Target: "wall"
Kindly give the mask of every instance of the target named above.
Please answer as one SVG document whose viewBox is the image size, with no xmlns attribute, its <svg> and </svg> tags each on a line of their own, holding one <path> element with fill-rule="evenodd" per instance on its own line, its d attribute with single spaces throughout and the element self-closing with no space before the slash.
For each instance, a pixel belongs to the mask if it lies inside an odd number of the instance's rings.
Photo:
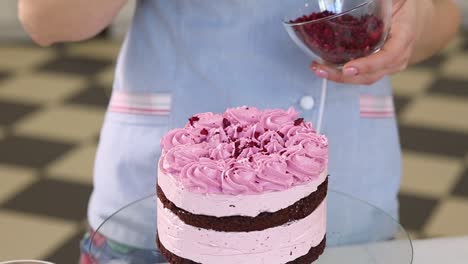
<svg viewBox="0 0 468 264">
<path fill-rule="evenodd" d="M 466 30 L 468 30 L 468 0 L 457 0 L 457 1 L 461 7 L 462 11 L 463 21 L 463 25 Z"/>
<path fill-rule="evenodd" d="M 28 39 L 22 28 L 18 20 L 17 15 L 17 0 L 0 0 L 0 40 L 9 39 Z"/>
</svg>

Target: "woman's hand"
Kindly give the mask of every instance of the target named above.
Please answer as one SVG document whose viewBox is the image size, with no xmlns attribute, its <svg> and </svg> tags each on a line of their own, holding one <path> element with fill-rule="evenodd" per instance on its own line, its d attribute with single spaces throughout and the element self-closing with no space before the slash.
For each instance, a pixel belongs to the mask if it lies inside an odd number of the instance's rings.
<svg viewBox="0 0 468 264">
<path fill-rule="evenodd" d="M 390 37 L 380 51 L 369 56 L 351 61 L 344 65 L 343 69 L 339 70 L 331 67 L 313 62 L 310 69 L 319 77 L 328 79 L 334 82 L 352 84 L 362 84 L 369 85 L 374 83 L 387 75 L 393 74 L 403 70 L 410 64 L 421 60 L 428 57 L 444 46 L 458 30 L 459 18 L 457 19 L 457 11 L 451 0 L 406 0 L 392 18 Z M 436 23 L 441 23 L 438 19 L 453 20 L 449 23 L 442 23 L 444 26 L 436 25 Z M 438 10 L 435 2 L 440 3 L 437 5 L 444 5 L 442 10 Z M 424 35 L 430 32 L 429 37 Z"/>
</svg>

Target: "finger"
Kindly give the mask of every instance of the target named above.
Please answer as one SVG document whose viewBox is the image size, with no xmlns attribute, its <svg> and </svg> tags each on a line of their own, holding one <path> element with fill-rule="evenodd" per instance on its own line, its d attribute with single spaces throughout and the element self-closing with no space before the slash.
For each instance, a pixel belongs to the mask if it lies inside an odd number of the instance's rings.
<svg viewBox="0 0 468 264">
<path fill-rule="evenodd" d="M 312 69 L 316 75 L 320 78 L 324 78 L 337 83 L 350 84 L 361 84 L 366 77 L 366 75 L 362 76 L 355 75 L 350 77 L 343 74 L 342 70 L 332 67 L 329 66 L 316 63 L 312 63 Z"/>
<path fill-rule="evenodd" d="M 405 49 L 407 50 L 403 51 L 399 58 L 389 65 L 387 68 L 393 70 L 389 73 L 392 74 L 393 74 L 401 71 L 407 68 L 408 65 L 410 61 L 412 53 L 412 50 L 410 49 Z"/>
<path fill-rule="evenodd" d="M 340 70 L 330 67 L 323 65 L 318 64 L 314 62 L 311 66 L 315 71 L 316 75 L 321 78 L 325 78 L 331 81 L 338 83 L 348 84 L 363 85 L 369 85 L 374 83 L 378 81 L 384 77 L 389 74 L 389 72 L 394 70 L 393 68 L 386 70 L 368 74 L 360 74 L 355 76 L 349 77 L 345 76 Z M 325 76 L 316 72 L 321 71 L 325 72 L 326 76 Z"/>
<path fill-rule="evenodd" d="M 358 74 L 368 74 L 380 71 L 387 68 L 391 65 L 397 63 L 399 64 L 403 62 L 402 58 L 400 58 L 402 53 L 407 50 L 411 40 L 411 37 L 409 36 L 402 30 L 402 31 L 392 35 L 392 37 L 388 39 L 387 43 L 383 46 L 379 52 L 373 54 L 366 57 L 360 58 L 347 63 L 343 68 L 343 72 L 348 76 L 352 76 L 354 72 L 358 72 Z"/>
<path fill-rule="evenodd" d="M 341 70 L 331 67 L 324 65 L 316 63 L 318 62 L 313 62 L 311 66 L 311 70 L 315 73 L 316 76 L 320 78 L 324 78 L 335 82 L 342 83 L 344 82 L 343 75 L 341 71 Z"/>
<path fill-rule="evenodd" d="M 345 83 L 357 85 L 371 85 L 377 82 L 383 78 L 387 75 L 385 72 L 380 72 L 376 73 L 366 74 L 356 76 L 348 79 L 349 78 L 346 78 L 344 79 Z"/>
<path fill-rule="evenodd" d="M 380 73 L 366 74 L 360 75 L 353 77 L 349 78 L 343 77 L 345 78 L 339 78 L 339 83 L 355 85 L 369 85 L 373 84 L 382 79 L 385 75 L 384 73 L 378 72 Z"/>
</svg>

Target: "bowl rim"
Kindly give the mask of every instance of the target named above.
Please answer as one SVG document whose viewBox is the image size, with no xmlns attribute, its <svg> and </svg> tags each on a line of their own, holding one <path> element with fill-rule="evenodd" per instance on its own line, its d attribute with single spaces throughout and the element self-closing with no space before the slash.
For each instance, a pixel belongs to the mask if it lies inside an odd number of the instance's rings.
<svg viewBox="0 0 468 264">
<path fill-rule="evenodd" d="M 284 19 L 283 20 L 283 24 L 287 26 L 299 26 L 309 24 L 313 24 L 325 21 L 326 20 L 330 20 L 341 16 L 345 14 L 349 13 L 362 7 L 371 3 L 371 2 L 375 2 L 375 0 L 368 0 L 354 7 L 342 12 L 338 13 L 334 15 L 329 16 L 314 20 L 296 23 L 291 22 Z"/>
</svg>

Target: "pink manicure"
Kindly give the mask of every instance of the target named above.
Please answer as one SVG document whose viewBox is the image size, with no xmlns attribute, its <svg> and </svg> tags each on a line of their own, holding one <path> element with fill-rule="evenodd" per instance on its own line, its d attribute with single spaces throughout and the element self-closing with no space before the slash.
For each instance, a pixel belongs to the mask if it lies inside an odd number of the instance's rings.
<svg viewBox="0 0 468 264">
<path fill-rule="evenodd" d="M 347 77 L 350 77 L 358 75 L 358 69 L 354 67 L 347 67 L 343 69 L 343 75 Z"/>
<path fill-rule="evenodd" d="M 325 71 L 321 69 L 318 69 L 314 71 L 317 76 L 321 78 L 326 78 L 328 77 L 328 73 Z"/>
</svg>

